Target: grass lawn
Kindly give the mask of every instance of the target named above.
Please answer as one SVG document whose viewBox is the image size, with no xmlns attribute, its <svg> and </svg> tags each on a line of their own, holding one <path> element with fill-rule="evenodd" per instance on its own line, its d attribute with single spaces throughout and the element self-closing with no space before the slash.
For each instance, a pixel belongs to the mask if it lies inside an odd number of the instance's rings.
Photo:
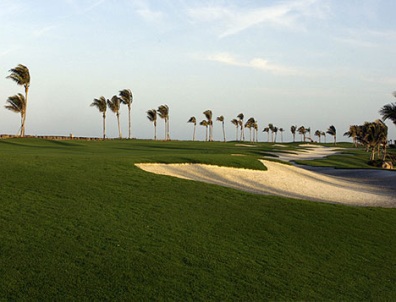
<svg viewBox="0 0 396 302">
<path fill-rule="evenodd" d="M 260 143 L 253 147 L 239 146 L 234 143 L 176 142 L 158 142 L 139 140 L 80 141 L 50 141 L 35 139 L 0 139 L 0 300 L 60 301 L 103 300 L 253 301 L 272 300 L 392 301 L 396 299 L 396 209 L 350 207 L 270 196 L 256 195 L 218 186 L 146 173 L 133 165 L 138 162 L 194 162 L 260 169 L 265 169 L 256 159 L 274 148 L 272 144 Z M 362 167 L 364 160 L 359 165 L 360 155 L 351 151 L 351 155 L 330 159 L 342 166 L 352 158 L 356 167 Z M 288 144 L 286 149 L 293 150 L 298 144 Z M 231 156 L 242 153 L 247 156 Z"/>
</svg>

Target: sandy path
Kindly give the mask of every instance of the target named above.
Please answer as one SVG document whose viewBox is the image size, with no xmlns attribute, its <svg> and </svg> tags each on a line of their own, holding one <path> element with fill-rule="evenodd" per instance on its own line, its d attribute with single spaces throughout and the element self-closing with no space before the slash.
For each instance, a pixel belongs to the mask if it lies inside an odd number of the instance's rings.
<svg viewBox="0 0 396 302">
<path fill-rule="evenodd" d="M 377 173 L 373 171 L 360 170 L 359 178 L 341 177 L 334 175 L 320 173 L 303 168 L 265 160 L 260 161 L 267 167 L 267 171 L 234 168 L 200 164 L 135 164 L 140 168 L 148 172 L 176 177 L 220 185 L 254 193 L 274 195 L 307 200 L 336 203 L 360 206 L 396 207 L 396 195 L 392 185 L 396 180 L 396 174 L 389 171 L 376 171 L 389 173 Z M 301 157 L 312 158 L 317 158 L 332 154 L 340 149 L 316 147 L 306 151 L 297 153 L 292 155 L 292 159 L 287 154 L 287 160 L 301 159 Z M 374 185 L 368 181 L 370 172 L 376 173 L 376 180 L 379 185 Z M 387 182 L 388 187 L 380 186 L 382 177 Z"/>
</svg>

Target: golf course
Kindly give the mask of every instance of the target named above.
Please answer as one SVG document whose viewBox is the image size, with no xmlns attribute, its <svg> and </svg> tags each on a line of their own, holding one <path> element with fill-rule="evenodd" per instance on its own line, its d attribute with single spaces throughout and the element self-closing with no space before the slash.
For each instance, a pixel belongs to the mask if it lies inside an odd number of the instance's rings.
<svg viewBox="0 0 396 302">
<path fill-rule="evenodd" d="M 277 194 L 260 194 L 221 185 L 146 172 L 138 164 L 200 164 L 264 172 L 271 172 L 260 160 L 280 164 L 281 156 L 310 149 L 297 143 L 274 144 L 264 143 L 165 141 L 117 139 L 111 140 L 48 140 L 36 138 L 10 138 L 0 140 L 1 187 L 0 192 L 0 301 L 275 301 L 393 301 L 396 296 L 396 211 L 394 207 L 347 205 L 334 202 L 318 202 L 311 199 L 285 197 Z M 369 154 L 362 148 L 354 148 L 353 143 L 337 143 L 339 151 L 323 158 L 295 160 L 299 165 L 330 167 L 360 171 L 374 168 L 367 164 Z M 320 144 L 324 148 L 334 148 L 334 144 Z M 285 166 L 290 166 L 291 162 L 281 162 Z"/>
</svg>

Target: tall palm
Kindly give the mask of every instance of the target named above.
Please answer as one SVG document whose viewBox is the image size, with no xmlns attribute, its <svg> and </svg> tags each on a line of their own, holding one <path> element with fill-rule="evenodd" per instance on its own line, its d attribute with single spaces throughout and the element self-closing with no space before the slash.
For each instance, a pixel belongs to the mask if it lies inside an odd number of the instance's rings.
<svg viewBox="0 0 396 302">
<path fill-rule="evenodd" d="M 157 140 L 157 133 L 156 129 L 157 125 L 157 111 L 155 109 L 151 109 L 146 112 L 147 113 L 147 117 L 149 120 L 149 121 L 153 122 L 154 130 L 154 140 Z"/>
<path fill-rule="evenodd" d="M 107 100 L 107 104 L 111 111 L 116 114 L 118 126 L 119 139 L 120 138 L 121 140 L 122 136 L 120 122 L 120 117 L 119 119 L 120 114 L 119 110 L 120 110 L 121 99 L 117 96 L 115 95 L 110 99 L 112 100 Z"/>
<path fill-rule="evenodd" d="M 160 118 L 164 119 L 165 127 L 165 140 L 170 140 L 169 122 L 169 107 L 166 105 L 160 105 L 157 110 L 158 114 L 160 117 Z"/>
<path fill-rule="evenodd" d="M 249 134 L 250 142 L 252 142 L 252 129 L 254 121 L 254 119 L 253 118 L 249 118 L 244 125 L 244 129 L 245 128 L 249 129 Z"/>
<path fill-rule="evenodd" d="M 356 147 L 358 146 L 358 140 L 357 138 L 359 134 L 360 128 L 360 126 L 356 125 L 350 125 L 349 129 L 348 131 L 344 133 L 344 136 L 352 137 L 355 148 Z"/>
<path fill-rule="evenodd" d="M 223 137 L 224 142 L 226 142 L 226 137 L 224 125 L 224 116 L 220 115 L 222 116 L 217 117 L 217 119 L 216 120 L 222 123 Z"/>
<path fill-rule="evenodd" d="M 193 141 L 195 141 L 196 131 L 196 122 L 197 124 L 195 116 L 191 117 L 188 121 L 188 123 L 192 123 L 194 124 L 193 137 Z"/>
<path fill-rule="evenodd" d="M 326 143 L 326 132 L 322 131 L 321 134 L 322 137 L 323 135 L 324 139 L 324 143 Z"/>
<path fill-rule="evenodd" d="M 5 108 L 12 111 L 16 113 L 20 113 L 21 117 L 21 126 L 18 131 L 17 136 L 21 135 L 22 128 L 23 124 L 23 119 L 26 109 L 26 100 L 24 96 L 20 92 L 16 95 L 8 97 L 7 102 L 6 100 L 7 105 L 5 105 Z"/>
<path fill-rule="evenodd" d="M 283 128 L 279 128 L 279 132 L 281 133 L 281 141 L 283 144 L 283 132 L 285 131 Z"/>
<path fill-rule="evenodd" d="M 308 133 L 309 142 L 310 140 L 312 143 L 311 135 L 311 128 L 309 127 L 306 128 L 306 133 Z"/>
<path fill-rule="evenodd" d="M 382 118 L 384 121 L 388 119 L 390 119 L 396 126 L 396 102 L 394 103 L 392 105 L 392 103 L 385 105 L 381 108 L 379 112 L 382 116 Z M 393 94 L 396 98 L 396 92 L 395 92 Z"/>
<path fill-rule="evenodd" d="M 120 91 L 119 92 L 119 96 L 121 100 L 122 103 L 128 106 L 128 126 L 129 124 L 128 131 L 128 137 L 130 140 L 131 136 L 131 108 L 133 100 L 133 96 L 131 90 L 129 89 L 124 89 Z"/>
<path fill-rule="evenodd" d="M 275 135 L 274 143 L 275 142 L 276 143 L 278 129 L 279 128 L 275 127 L 274 126 L 273 131 Z"/>
<path fill-rule="evenodd" d="M 107 138 L 106 137 L 106 117 L 107 103 L 105 97 L 102 96 L 98 99 L 94 99 L 90 106 L 95 107 L 102 113 L 103 121 L 103 139 Z"/>
<path fill-rule="evenodd" d="M 270 131 L 269 127 L 265 127 L 263 130 L 263 132 L 267 132 L 267 142 L 269 142 L 269 131 Z"/>
<path fill-rule="evenodd" d="M 334 140 L 334 145 L 336 145 L 336 128 L 332 125 L 331 125 L 326 132 L 327 133 L 333 136 Z"/>
<path fill-rule="evenodd" d="M 245 114 L 241 113 L 237 115 L 237 118 L 239 118 L 239 123 L 241 126 L 241 135 L 240 140 L 243 141 L 245 140 L 244 127 L 243 121 L 244 119 L 244 115 Z"/>
<path fill-rule="evenodd" d="M 319 141 L 320 144 L 321 142 L 321 136 L 322 132 L 320 130 L 316 130 L 314 134 L 314 135 L 318 137 Z"/>
<path fill-rule="evenodd" d="M 207 119 L 208 124 L 209 128 L 209 141 L 213 141 L 213 127 L 212 112 L 211 110 L 207 110 L 203 112 L 203 113 Z"/>
<path fill-rule="evenodd" d="M 205 126 L 206 130 L 205 142 L 206 141 L 208 141 L 208 128 L 209 124 L 207 120 L 202 120 L 200 123 L 200 125 Z"/>
<path fill-rule="evenodd" d="M 255 124 L 254 122 L 253 127 L 255 131 L 255 142 L 258 142 L 258 129 L 259 129 L 257 121 L 255 121 Z"/>
<path fill-rule="evenodd" d="M 233 119 L 232 118 L 231 123 L 236 126 L 236 141 L 238 141 L 238 133 L 239 123 L 237 119 Z"/>
<path fill-rule="evenodd" d="M 271 142 L 274 142 L 274 126 L 271 122 L 268 126 L 268 127 L 271 132 Z"/>
<path fill-rule="evenodd" d="M 25 92 L 25 97 L 24 95 L 25 102 L 23 116 L 21 116 L 21 121 L 22 119 L 21 126 L 20 135 L 22 138 L 25 134 L 25 128 L 26 116 L 28 97 L 28 93 L 30 85 L 30 74 L 29 69 L 25 66 L 21 64 L 20 64 L 15 67 L 15 68 L 8 70 L 11 74 L 5 78 L 9 78 L 16 82 L 19 85 L 24 86 Z"/>
<path fill-rule="evenodd" d="M 295 142 L 295 138 L 297 127 L 298 126 L 292 125 L 290 131 L 291 129 L 291 132 L 293 136 L 293 142 Z"/>
</svg>

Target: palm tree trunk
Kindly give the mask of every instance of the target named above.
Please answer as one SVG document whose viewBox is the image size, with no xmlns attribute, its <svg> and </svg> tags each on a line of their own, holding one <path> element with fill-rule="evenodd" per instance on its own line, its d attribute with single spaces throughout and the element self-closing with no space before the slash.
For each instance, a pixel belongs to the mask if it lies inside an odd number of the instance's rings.
<svg viewBox="0 0 396 302">
<path fill-rule="evenodd" d="M 120 124 L 119 113 L 117 113 L 118 128 L 119 136 L 120 140 L 122 137 L 122 136 Z"/>
<path fill-rule="evenodd" d="M 23 137 L 25 136 L 25 128 L 26 116 L 28 101 L 28 90 L 29 90 L 28 86 L 25 86 L 25 108 L 22 119 L 21 129 L 20 136 Z"/>
<path fill-rule="evenodd" d="M 224 124 L 224 120 L 222 123 L 223 134 L 224 142 L 226 142 L 226 138 Z"/>
<path fill-rule="evenodd" d="M 238 141 L 238 126 L 236 126 L 236 141 Z"/>
<path fill-rule="evenodd" d="M 128 104 L 128 117 L 129 125 L 128 138 L 131 139 L 131 106 L 132 105 Z"/>
<path fill-rule="evenodd" d="M 106 125 L 105 121 L 106 117 L 105 113 L 103 113 L 103 139 L 107 138 L 106 137 Z"/>
<path fill-rule="evenodd" d="M 208 126 L 205 127 L 206 130 L 205 134 L 206 132 L 205 141 L 208 141 Z"/>
<path fill-rule="evenodd" d="M 194 124 L 193 137 L 193 141 L 195 141 L 196 133 L 196 124 Z"/>
</svg>

